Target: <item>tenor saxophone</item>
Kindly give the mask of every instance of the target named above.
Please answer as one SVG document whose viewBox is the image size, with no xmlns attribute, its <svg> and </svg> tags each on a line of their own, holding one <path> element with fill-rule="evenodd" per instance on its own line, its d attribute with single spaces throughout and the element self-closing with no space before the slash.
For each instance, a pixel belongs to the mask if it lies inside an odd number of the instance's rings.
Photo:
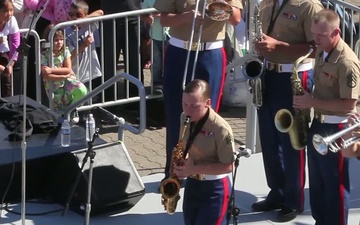
<svg viewBox="0 0 360 225">
<path fill-rule="evenodd" d="M 178 144 L 176 146 L 172 151 L 172 155 L 170 167 L 170 174 L 169 178 L 163 181 L 160 186 L 160 191 L 162 195 L 162 203 L 164 206 L 165 211 L 169 214 L 174 214 L 176 209 L 177 203 L 180 198 L 179 192 L 181 187 L 180 180 L 177 175 L 173 171 L 175 165 L 179 166 L 179 165 L 183 164 L 184 154 L 184 150 L 183 141 L 185 133 L 189 125 L 190 121 L 190 117 L 186 117 L 184 123 L 184 127 L 181 133 Z"/>
<path fill-rule="evenodd" d="M 294 108 L 294 117 L 289 110 L 285 109 L 280 109 L 276 114 L 274 120 L 277 130 L 284 133 L 288 132 L 289 134 L 291 144 L 295 150 L 301 150 L 305 148 L 306 144 L 307 134 L 309 128 L 310 116 L 310 111 L 307 109 L 298 109 Z M 300 78 L 298 76 L 298 68 L 300 63 L 304 60 L 309 57 L 310 54 L 314 51 L 315 47 L 311 47 L 309 51 L 306 55 L 300 57 L 295 61 L 292 72 L 291 78 L 292 91 L 294 96 L 300 95 L 304 95 L 304 90 L 302 86 Z"/>
</svg>

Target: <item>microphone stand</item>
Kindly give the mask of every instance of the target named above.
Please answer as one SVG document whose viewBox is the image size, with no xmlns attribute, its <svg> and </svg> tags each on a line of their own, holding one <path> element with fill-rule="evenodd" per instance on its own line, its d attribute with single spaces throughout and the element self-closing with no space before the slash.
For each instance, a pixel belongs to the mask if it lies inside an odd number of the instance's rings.
<svg viewBox="0 0 360 225">
<path fill-rule="evenodd" d="M 25 207 L 26 201 L 26 151 L 27 147 L 26 138 L 26 115 L 27 101 L 26 97 L 27 93 L 27 71 L 28 53 L 31 46 L 27 44 L 30 33 L 33 28 L 44 11 L 46 7 L 50 0 L 46 0 L 46 2 L 40 10 L 41 11 L 35 11 L 35 15 L 32 20 L 28 30 L 25 35 L 21 39 L 20 45 L 15 52 L 4 69 L 3 74 L 13 63 L 15 58 L 21 53 L 23 56 L 22 64 L 23 90 L 23 115 L 22 130 L 23 128 L 21 148 L 22 152 L 22 161 L 21 159 L 22 168 L 21 177 L 22 175 L 21 184 L 21 224 L 24 225 L 26 224 L 25 218 L 26 212 L 26 205 Z"/>
<path fill-rule="evenodd" d="M 228 203 L 227 222 L 226 224 L 229 225 L 231 215 L 232 217 L 233 215 L 233 225 L 237 225 L 238 223 L 238 217 L 240 213 L 240 209 L 237 207 L 235 207 L 235 183 L 237 171 L 237 169 L 239 165 L 239 160 L 241 156 L 241 154 L 236 154 L 236 158 L 234 164 L 235 165 L 233 177 L 233 181 L 232 188 L 230 196 Z"/>
<path fill-rule="evenodd" d="M 236 156 L 234 164 L 235 165 L 233 177 L 233 183 L 231 192 L 230 197 L 228 203 L 227 222 L 226 224 L 229 225 L 231 215 L 232 217 L 233 215 L 233 225 L 237 225 L 238 221 L 238 217 L 240 213 L 240 209 L 236 207 L 235 206 L 235 182 L 237 171 L 237 169 L 239 165 L 239 160 L 242 156 L 247 158 L 251 156 L 252 152 L 250 149 L 241 147 L 240 146 L 239 151 L 238 150 L 235 154 Z"/>
<path fill-rule="evenodd" d="M 95 151 L 92 150 L 93 146 L 93 144 L 96 138 L 99 137 L 99 130 L 97 127 L 91 141 L 88 142 L 88 148 L 84 157 L 82 163 L 81 167 L 77 174 L 75 181 L 72 186 L 70 191 L 63 211 L 61 215 L 64 216 L 69 208 L 70 204 L 71 201 L 74 195 L 82 173 L 84 169 L 84 167 L 87 162 L 88 158 L 90 158 L 89 173 L 88 182 L 87 199 L 85 211 L 85 225 L 89 225 L 91 206 L 91 193 L 92 185 L 93 169 L 93 165 L 94 159 L 96 155 Z"/>
</svg>

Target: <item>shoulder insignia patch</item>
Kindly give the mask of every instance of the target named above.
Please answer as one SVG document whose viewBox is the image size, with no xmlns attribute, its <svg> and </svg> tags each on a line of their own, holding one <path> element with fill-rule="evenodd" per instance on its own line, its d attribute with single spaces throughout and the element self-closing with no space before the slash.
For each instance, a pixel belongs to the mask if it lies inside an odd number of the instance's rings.
<svg viewBox="0 0 360 225">
<path fill-rule="evenodd" d="M 353 74 L 349 74 L 346 79 L 347 83 L 347 85 L 349 88 L 353 88 L 356 87 L 357 81 L 357 76 Z"/>
<path fill-rule="evenodd" d="M 227 145 L 231 145 L 234 141 L 234 139 L 233 135 L 232 135 L 229 133 L 226 138 L 226 143 Z"/>
</svg>

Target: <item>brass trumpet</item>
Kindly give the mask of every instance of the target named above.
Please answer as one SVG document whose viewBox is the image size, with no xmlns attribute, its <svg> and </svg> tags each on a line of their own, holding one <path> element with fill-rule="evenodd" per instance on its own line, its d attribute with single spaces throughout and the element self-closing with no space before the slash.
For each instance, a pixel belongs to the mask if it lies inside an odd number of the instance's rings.
<svg viewBox="0 0 360 225">
<path fill-rule="evenodd" d="M 212 20 L 217 21 L 224 21 L 229 19 L 232 14 L 233 11 L 231 5 L 230 5 L 224 0 L 214 0 L 214 1 L 208 4 L 207 4 L 205 12 L 206 16 Z"/>
<path fill-rule="evenodd" d="M 354 136 L 350 138 L 346 139 L 343 139 L 342 136 L 343 136 L 349 132 L 351 132 L 355 129 L 359 127 L 360 127 L 360 118 L 357 118 L 357 119 L 353 125 L 346 128 L 338 132 L 326 137 L 322 137 L 321 135 L 317 134 L 314 135 L 312 141 L 314 146 L 318 153 L 322 155 L 326 155 L 330 149 L 331 153 L 332 152 L 336 153 L 342 149 L 345 149 L 360 140 L 360 136 Z"/>
<path fill-rule="evenodd" d="M 196 41 L 194 41 L 195 25 L 197 14 L 201 8 L 201 16 L 204 20 L 205 15 L 209 18 L 215 21 L 224 21 L 230 18 L 232 14 L 232 6 L 224 0 L 215 0 L 208 4 L 206 0 L 203 1 L 202 9 L 200 5 L 200 0 L 196 0 L 194 17 L 192 23 L 192 27 L 189 42 L 191 46 L 194 44 L 196 45 L 196 50 L 193 65 L 192 71 L 191 80 L 193 80 L 195 75 L 195 71 L 197 63 L 199 51 L 199 45 L 200 47 L 203 25 L 201 24 L 199 28 L 198 37 Z M 188 48 L 187 56 L 184 70 L 182 87 L 185 88 L 188 69 L 189 65 L 190 55 L 191 50 L 192 49 Z"/>
</svg>

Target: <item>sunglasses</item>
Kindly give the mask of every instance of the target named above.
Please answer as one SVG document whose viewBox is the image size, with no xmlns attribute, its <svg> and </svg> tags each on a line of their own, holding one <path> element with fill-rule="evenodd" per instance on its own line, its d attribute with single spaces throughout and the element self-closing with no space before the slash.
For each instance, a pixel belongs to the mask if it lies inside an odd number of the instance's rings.
<svg viewBox="0 0 360 225">
<path fill-rule="evenodd" d="M 67 14 L 71 17 L 74 17 L 79 18 L 84 16 L 84 14 L 83 13 L 75 12 L 70 12 Z"/>
</svg>

